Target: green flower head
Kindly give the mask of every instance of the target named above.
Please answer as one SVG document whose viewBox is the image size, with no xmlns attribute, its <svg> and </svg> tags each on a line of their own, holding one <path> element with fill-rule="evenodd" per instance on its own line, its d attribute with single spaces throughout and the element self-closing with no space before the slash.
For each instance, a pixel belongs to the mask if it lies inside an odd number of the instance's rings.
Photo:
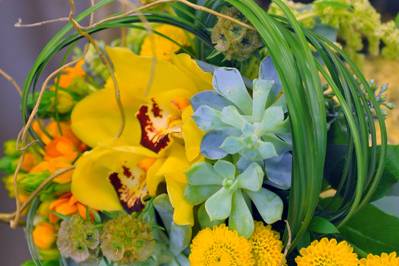
<svg viewBox="0 0 399 266">
<path fill-rule="evenodd" d="M 128 215 L 120 215 L 120 216 L 106 222 L 101 235 L 101 250 L 104 256 L 111 261 L 124 265 L 125 264 L 130 264 L 136 262 L 142 262 L 147 260 L 153 253 L 156 243 L 152 234 L 151 226 L 141 219 Z"/>
<path fill-rule="evenodd" d="M 57 245 L 60 252 L 62 256 L 73 259 L 74 261 L 79 263 L 87 261 L 93 257 L 97 252 L 100 241 L 100 235 L 99 231 L 96 226 L 89 221 L 86 221 L 78 215 L 75 215 L 65 220 L 61 223 L 57 238 Z"/>
<path fill-rule="evenodd" d="M 194 206 L 205 202 L 205 209 L 211 221 L 213 221 L 229 219 L 229 227 L 238 231 L 238 233 L 246 237 L 250 237 L 254 229 L 254 223 L 249 205 L 248 204 L 251 200 L 266 223 L 273 223 L 281 218 L 283 207 L 282 200 L 274 193 L 262 187 L 264 174 L 262 168 L 256 163 L 251 163 L 246 170 L 239 174 L 234 164 L 224 160 L 218 160 L 214 165 L 204 162 L 199 163 L 195 165 L 187 172 L 188 180 L 188 185 L 185 192 L 185 196 Z"/>
</svg>

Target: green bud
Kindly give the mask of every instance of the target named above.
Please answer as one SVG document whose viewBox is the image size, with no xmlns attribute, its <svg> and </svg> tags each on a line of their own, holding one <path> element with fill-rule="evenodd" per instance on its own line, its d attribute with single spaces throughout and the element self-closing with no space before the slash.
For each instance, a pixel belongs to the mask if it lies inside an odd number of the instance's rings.
<svg viewBox="0 0 399 266">
<path fill-rule="evenodd" d="M 7 156 L 13 157 L 17 157 L 20 156 L 21 152 L 16 149 L 16 140 L 9 140 L 3 143 L 4 154 Z"/>
</svg>

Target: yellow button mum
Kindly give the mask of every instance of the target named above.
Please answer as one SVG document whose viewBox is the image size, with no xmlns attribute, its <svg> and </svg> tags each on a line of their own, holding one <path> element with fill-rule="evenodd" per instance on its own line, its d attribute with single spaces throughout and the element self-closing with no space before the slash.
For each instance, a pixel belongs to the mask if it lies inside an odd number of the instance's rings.
<svg viewBox="0 0 399 266">
<path fill-rule="evenodd" d="M 277 266 L 286 265 L 284 254 L 282 253 L 283 245 L 282 241 L 280 241 L 280 237 L 278 232 L 272 230 L 270 225 L 266 226 L 261 222 L 256 222 L 254 232 L 250 239 L 251 244 L 252 248 L 252 253 L 254 257 L 255 261 L 255 265 L 260 266 Z"/>
<path fill-rule="evenodd" d="M 191 253 L 189 257 L 190 263 L 191 266 L 241 266 L 254 265 L 254 260 L 251 251 L 251 244 L 246 238 L 239 236 L 237 232 L 230 230 L 223 224 L 211 229 L 209 228 L 201 230 L 193 240 L 191 247 Z"/>
<path fill-rule="evenodd" d="M 298 266 L 357 266 L 358 264 L 357 254 L 353 252 L 353 248 L 345 241 L 342 241 L 338 243 L 336 239 L 330 239 L 324 238 L 319 241 L 317 240 L 312 242 L 310 246 L 300 249 L 300 255 L 295 260 Z"/>
<path fill-rule="evenodd" d="M 361 259 L 359 265 L 362 266 L 399 266 L 399 258 L 396 253 L 397 252 L 393 252 L 389 254 L 383 253 L 379 256 L 370 254 L 365 258 Z"/>
</svg>

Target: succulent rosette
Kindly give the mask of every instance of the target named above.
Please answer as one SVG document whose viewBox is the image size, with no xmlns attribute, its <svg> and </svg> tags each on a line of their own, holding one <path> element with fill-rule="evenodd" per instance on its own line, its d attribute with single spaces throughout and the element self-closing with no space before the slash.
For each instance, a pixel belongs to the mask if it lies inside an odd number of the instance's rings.
<svg viewBox="0 0 399 266">
<path fill-rule="evenodd" d="M 239 169 L 244 170 L 251 162 L 256 162 L 263 167 L 267 175 L 266 182 L 282 189 L 290 189 L 291 179 L 291 166 L 292 162 L 290 125 L 284 96 L 281 92 L 281 83 L 269 57 L 261 62 L 259 77 L 250 84 L 252 89 L 252 98 L 248 90 L 244 80 L 237 69 L 227 68 L 218 68 L 214 71 L 213 84 L 214 90 L 202 92 L 195 95 L 191 100 L 194 110 L 193 117 L 198 127 L 206 132 L 201 144 L 201 152 L 207 159 L 218 160 L 229 155 L 238 156 L 237 164 Z"/>
</svg>

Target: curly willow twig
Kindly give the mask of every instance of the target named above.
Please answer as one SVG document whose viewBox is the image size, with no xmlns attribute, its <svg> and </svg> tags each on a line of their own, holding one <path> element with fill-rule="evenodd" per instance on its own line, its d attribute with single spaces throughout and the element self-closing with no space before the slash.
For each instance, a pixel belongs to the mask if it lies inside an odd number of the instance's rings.
<svg viewBox="0 0 399 266">
<path fill-rule="evenodd" d="M 18 93 L 20 95 L 22 95 L 22 91 L 20 87 L 16 81 L 12 76 L 8 74 L 1 68 L 0 69 L 0 75 L 2 76 L 12 84 L 15 89 Z"/>
</svg>

